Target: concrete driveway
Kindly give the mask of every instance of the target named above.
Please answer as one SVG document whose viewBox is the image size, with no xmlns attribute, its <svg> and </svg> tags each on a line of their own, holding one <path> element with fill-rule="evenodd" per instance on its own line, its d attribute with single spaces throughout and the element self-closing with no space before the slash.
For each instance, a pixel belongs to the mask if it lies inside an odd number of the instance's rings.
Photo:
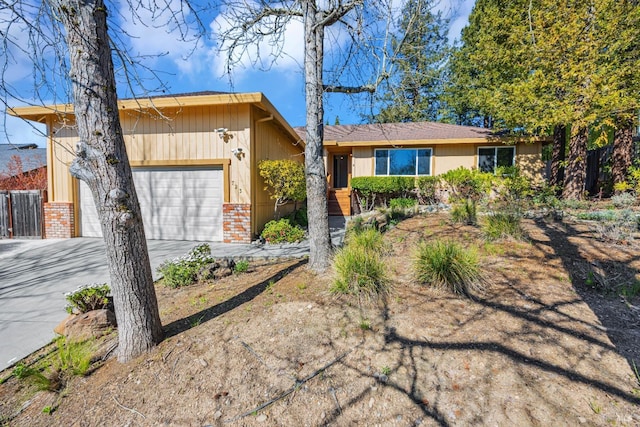
<svg viewBox="0 0 640 427">
<path fill-rule="evenodd" d="M 54 337 L 53 328 L 68 315 L 64 310 L 66 303 L 64 293 L 75 290 L 82 285 L 94 283 L 109 283 L 109 278 L 103 240 L 99 238 L 76 238 L 70 239 L 20 240 L 0 240 L 0 371 L 48 343 Z M 308 240 L 298 244 L 268 245 L 209 243 L 213 257 L 258 258 L 303 257 L 309 254 Z M 148 247 L 153 275 L 157 278 L 156 268 L 164 261 L 183 255 L 201 242 L 183 241 L 148 240 Z M 342 246 L 345 230 L 345 219 L 340 217 L 330 217 L 330 229 L 333 245 Z"/>
<path fill-rule="evenodd" d="M 68 315 L 64 310 L 66 304 L 64 293 L 74 290 L 81 285 L 95 283 L 109 283 L 109 278 L 103 240 L 99 238 L 77 238 L 71 239 L 27 240 L 0 240 L 0 371 L 4 369 L 16 361 L 45 345 L 54 337 L 53 328 Z M 199 242 L 149 240 L 148 245 L 152 268 L 155 276 L 155 270 L 164 260 L 184 255 Z"/>
</svg>

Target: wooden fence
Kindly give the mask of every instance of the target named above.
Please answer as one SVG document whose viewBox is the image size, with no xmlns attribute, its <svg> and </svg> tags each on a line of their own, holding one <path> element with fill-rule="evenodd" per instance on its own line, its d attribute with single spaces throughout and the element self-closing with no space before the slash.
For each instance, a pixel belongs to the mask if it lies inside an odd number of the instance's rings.
<svg viewBox="0 0 640 427">
<path fill-rule="evenodd" d="M 43 202 L 45 198 L 45 192 L 37 190 L 0 190 L 0 238 L 43 238 Z"/>
</svg>

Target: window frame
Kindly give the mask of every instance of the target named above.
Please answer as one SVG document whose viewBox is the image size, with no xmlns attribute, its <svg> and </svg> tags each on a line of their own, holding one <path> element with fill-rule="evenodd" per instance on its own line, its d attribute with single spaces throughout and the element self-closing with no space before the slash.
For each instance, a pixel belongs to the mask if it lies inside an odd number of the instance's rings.
<svg viewBox="0 0 640 427">
<path fill-rule="evenodd" d="M 515 145 L 504 145 L 500 146 L 478 146 L 476 152 L 476 166 L 479 171 L 483 171 L 480 165 L 480 149 L 494 149 L 493 160 L 494 160 L 493 165 L 494 163 L 493 171 L 485 171 L 487 172 L 495 174 L 496 169 L 499 167 L 497 163 L 498 158 L 497 149 L 508 149 L 512 150 L 512 161 L 510 167 L 516 166 L 517 150 Z"/>
<path fill-rule="evenodd" d="M 398 148 L 390 147 L 388 148 L 375 148 L 373 154 L 373 176 L 415 176 L 413 177 L 422 176 L 432 176 L 433 172 L 433 147 L 408 147 Z M 394 151 L 399 151 L 401 150 L 411 150 L 415 152 L 414 159 L 415 159 L 414 168 L 414 175 L 399 175 L 390 173 L 391 163 L 389 152 Z M 419 157 L 418 152 L 422 150 L 429 151 L 429 160 L 428 164 L 429 170 L 429 174 L 419 174 L 418 171 L 419 163 L 418 165 Z M 386 162 L 386 174 L 377 174 L 377 160 L 378 158 L 377 153 L 380 151 L 387 151 Z"/>
</svg>

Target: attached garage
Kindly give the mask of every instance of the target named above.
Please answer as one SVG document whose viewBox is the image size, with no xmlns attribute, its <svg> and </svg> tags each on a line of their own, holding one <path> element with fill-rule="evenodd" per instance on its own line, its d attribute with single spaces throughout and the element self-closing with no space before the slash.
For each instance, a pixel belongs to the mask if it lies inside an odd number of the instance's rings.
<svg viewBox="0 0 640 427">
<path fill-rule="evenodd" d="M 132 170 L 142 214 L 147 239 L 218 241 L 223 241 L 223 222 L 224 180 L 222 167 L 163 167 L 153 168 L 145 167 Z M 80 213 L 81 235 L 87 237 L 101 237 L 101 230 L 92 196 L 88 187 L 81 181 L 80 186 Z"/>
</svg>

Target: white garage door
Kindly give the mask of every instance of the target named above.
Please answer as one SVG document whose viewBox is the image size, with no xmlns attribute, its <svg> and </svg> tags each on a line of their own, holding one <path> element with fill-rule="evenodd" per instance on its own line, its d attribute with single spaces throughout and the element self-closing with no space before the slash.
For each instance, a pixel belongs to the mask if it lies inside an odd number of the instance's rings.
<svg viewBox="0 0 640 427">
<path fill-rule="evenodd" d="M 135 168 L 132 173 L 141 208 L 146 235 L 147 239 L 222 241 L 223 172 L 221 168 Z M 89 237 L 101 237 L 101 230 L 92 196 L 85 182 L 80 183 L 81 235 Z"/>
</svg>

